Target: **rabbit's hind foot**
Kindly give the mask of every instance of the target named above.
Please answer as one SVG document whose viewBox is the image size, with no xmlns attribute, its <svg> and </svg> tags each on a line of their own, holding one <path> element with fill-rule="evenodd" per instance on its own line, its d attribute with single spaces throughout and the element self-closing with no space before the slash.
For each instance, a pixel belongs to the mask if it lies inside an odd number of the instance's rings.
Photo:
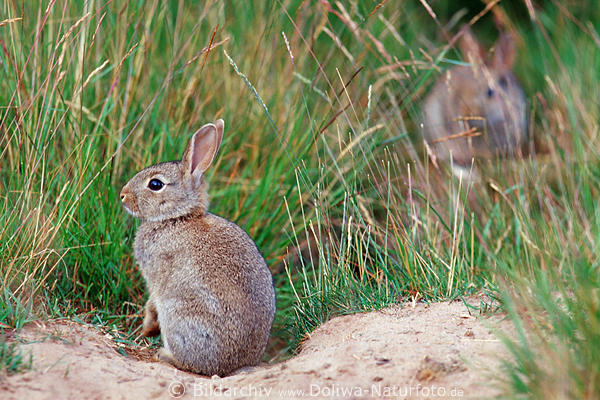
<svg viewBox="0 0 600 400">
<path fill-rule="evenodd" d="M 154 358 L 155 361 L 165 362 L 172 365 L 177 368 L 181 370 L 181 364 L 174 356 L 169 350 L 163 347 L 164 348 L 161 348 L 155 353 Z"/>
</svg>

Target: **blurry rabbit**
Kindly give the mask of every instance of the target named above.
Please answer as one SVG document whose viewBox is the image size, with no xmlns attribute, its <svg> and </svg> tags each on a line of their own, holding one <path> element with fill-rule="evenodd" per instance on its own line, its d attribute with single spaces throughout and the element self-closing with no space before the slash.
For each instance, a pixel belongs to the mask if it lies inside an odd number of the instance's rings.
<svg viewBox="0 0 600 400">
<path fill-rule="evenodd" d="M 166 162 L 149 167 L 136 174 L 123 188 L 120 195 L 124 207 L 130 214 L 142 220 L 136 235 L 134 247 L 135 255 L 149 292 L 142 334 L 149 336 L 162 334 L 163 348 L 158 351 L 158 358 L 179 368 L 205 375 L 226 375 L 242 367 L 257 364 L 265 350 L 275 311 L 275 296 L 271 273 L 255 244 L 245 231 L 232 222 L 207 212 L 208 196 L 204 173 L 213 160 L 221 143 L 224 127 L 223 119 L 202 126 L 193 136 L 181 161 Z"/>
<path fill-rule="evenodd" d="M 469 65 L 456 66 L 445 72 L 435 85 L 425 100 L 423 106 L 425 140 L 436 156 L 446 162 L 452 157 L 454 166 L 465 168 L 470 167 L 472 158 L 489 158 L 497 156 L 514 156 L 520 151 L 526 140 L 526 106 L 524 94 L 516 78 L 511 70 L 514 63 L 516 50 L 512 37 L 507 33 L 502 33 L 494 48 L 493 54 L 488 55 L 468 29 L 459 42 L 459 46 Z"/>
</svg>

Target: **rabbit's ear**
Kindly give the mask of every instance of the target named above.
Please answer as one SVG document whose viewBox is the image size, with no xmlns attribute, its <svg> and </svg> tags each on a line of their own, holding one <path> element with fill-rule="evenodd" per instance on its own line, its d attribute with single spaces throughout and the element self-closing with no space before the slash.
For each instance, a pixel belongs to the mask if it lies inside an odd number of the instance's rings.
<svg viewBox="0 0 600 400">
<path fill-rule="evenodd" d="M 219 119 L 214 123 L 217 129 L 217 138 L 218 140 L 217 145 L 217 149 L 220 148 L 220 147 L 222 140 L 224 129 L 224 121 L 223 119 Z"/>
<path fill-rule="evenodd" d="M 218 127 L 214 124 L 210 123 L 203 126 L 194 134 L 187 147 L 183 156 L 182 161 L 186 174 L 189 174 L 197 180 L 201 177 L 203 173 L 211 164 L 217 152 L 220 145 L 222 134 L 222 128 L 220 134 Z"/>
<path fill-rule="evenodd" d="M 506 32 L 502 32 L 494 48 L 493 57 L 491 61 L 491 67 L 495 70 L 501 72 L 511 70 L 514 64 L 516 56 L 516 47 L 512 36 Z"/>
<path fill-rule="evenodd" d="M 464 58 L 470 63 L 478 65 L 483 63 L 486 55 L 486 51 L 480 44 L 470 29 L 466 28 L 463 34 L 460 38 L 458 45 Z"/>
</svg>

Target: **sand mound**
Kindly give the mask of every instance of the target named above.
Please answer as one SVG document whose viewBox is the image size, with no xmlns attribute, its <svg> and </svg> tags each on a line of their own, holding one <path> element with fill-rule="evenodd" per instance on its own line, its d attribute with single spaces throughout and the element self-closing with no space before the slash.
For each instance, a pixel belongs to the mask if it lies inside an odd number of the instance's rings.
<svg viewBox="0 0 600 400">
<path fill-rule="evenodd" d="M 488 329 L 489 325 L 508 327 L 497 316 L 482 320 L 470 314 L 462 302 L 395 306 L 381 311 L 337 317 L 322 325 L 307 339 L 298 355 L 284 362 L 250 368 L 229 377 L 203 377 L 183 372 L 165 364 L 152 361 L 152 351 L 147 349 L 131 349 L 119 344 L 96 328 L 67 321 L 28 324 L 18 335 L 23 352 L 33 354 L 33 370 L 9 377 L 0 382 L 0 396 L 4 399 L 130 399 L 153 398 L 344 398 L 480 398 L 497 394 L 497 390 L 490 386 L 490 378 L 498 364 L 498 356 L 505 352 L 503 346 Z"/>
</svg>

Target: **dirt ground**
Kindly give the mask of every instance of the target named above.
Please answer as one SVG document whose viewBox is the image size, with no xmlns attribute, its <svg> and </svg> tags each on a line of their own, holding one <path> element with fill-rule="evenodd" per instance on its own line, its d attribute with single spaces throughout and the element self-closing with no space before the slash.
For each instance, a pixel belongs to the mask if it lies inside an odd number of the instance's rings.
<svg viewBox="0 0 600 400">
<path fill-rule="evenodd" d="M 151 361 L 151 350 L 131 350 L 114 342 L 111 336 L 96 328 L 67 321 L 29 324 L 17 335 L 24 353 L 33 355 L 33 370 L 0 380 L 0 399 L 105 399 L 204 398 L 387 398 L 401 399 L 482 398 L 498 394 L 491 378 L 499 365 L 498 357 L 504 354 L 503 346 L 490 330 L 494 327 L 507 330 L 509 325 L 498 316 L 482 318 L 472 314 L 462 302 L 449 303 L 423 304 L 407 304 L 375 312 L 337 317 L 319 327 L 303 345 L 299 355 L 281 363 L 254 367 L 225 378 L 208 378 L 180 371 L 166 364 Z M 468 302 L 478 305 L 480 300 L 472 297 Z"/>
</svg>

